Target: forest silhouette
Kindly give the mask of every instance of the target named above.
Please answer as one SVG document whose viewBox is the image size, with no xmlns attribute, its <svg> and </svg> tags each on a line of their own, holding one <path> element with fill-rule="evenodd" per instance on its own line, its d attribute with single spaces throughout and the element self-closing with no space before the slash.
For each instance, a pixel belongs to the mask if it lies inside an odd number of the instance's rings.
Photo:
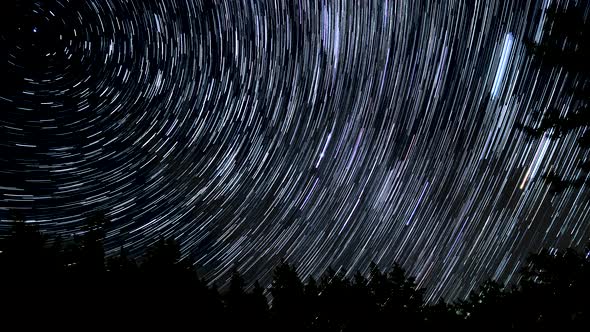
<svg viewBox="0 0 590 332">
<path fill-rule="evenodd" d="M 106 257 L 103 243 L 108 222 L 103 214 L 95 214 L 87 219 L 80 235 L 68 241 L 43 234 L 35 224 L 16 219 L 0 239 L 0 280 L 3 286 L 3 302 L 28 315 L 34 311 L 40 317 L 50 317 L 53 322 L 64 322 L 75 318 L 84 320 L 89 328 L 116 326 L 146 327 L 165 326 L 170 329 L 230 331 L 359 331 L 392 330 L 407 326 L 432 329 L 461 328 L 525 329 L 534 328 L 554 328 L 574 330 L 589 324 L 588 302 L 590 291 L 590 263 L 588 252 L 544 250 L 529 256 L 516 284 L 506 287 L 493 280 L 486 281 L 466 299 L 446 302 L 442 299 L 435 303 L 426 303 L 424 297 L 425 289 L 421 289 L 399 264 L 394 264 L 388 271 L 382 271 L 372 262 L 367 276 L 358 272 L 352 277 L 346 277 L 343 272 L 329 269 L 318 279 L 301 280 L 294 265 L 282 260 L 274 270 L 270 285 L 260 285 L 257 281 L 251 288 L 238 270 L 234 269 L 226 287 L 221 288 L 198 277 L 190 261 L 181 259 L 180 248 L 174 240 L 161 238 L 147 248 L 143 256 L 134 260 L 123 248 L 117 255 Z M 7 321 L 10 311 L 2 310 L 3 321 Z"/>
</svg>

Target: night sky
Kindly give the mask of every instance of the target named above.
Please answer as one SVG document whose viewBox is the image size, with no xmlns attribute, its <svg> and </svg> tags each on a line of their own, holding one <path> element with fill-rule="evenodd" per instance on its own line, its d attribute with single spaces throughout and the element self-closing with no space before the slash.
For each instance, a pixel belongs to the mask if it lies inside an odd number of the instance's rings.
<svg viewBox="0 0 590 332">
<path fill-rule="evenodd" d="M 512 282 L 529 251 L 585 245 L 590 235 L 588 196 L 584 186 L 553 195 L 540 176 L 549 171 L 576 176 L 576 164 L 587 152 L 578 148 L 573 134 L 560 139 L 533 138 L 516 128 L 517 123 L 535 126 L 548 106 L 557 102 L 564 112 L 569 109 L 564 86 L 568 74 L 558 69 L 543 72 L 534 66 L 523 42 L 528 38 L 539 41 L 543 34 L 544 10 L 551 1 L 462 1 L 171 0 L 10 0 L 0 6 L 0 84 L 0 215 L 6 223 L 10 211 L 17 211 L 49 233 L 69 235 L 79 232 L 89 211 L 104 210 L 112 222 L 106 240 L 112 254 L 122 245 L 138 252 L 161 236 L 175 238 L 206 279 L 223 282 L 234 265 L 250 280 L 266 280 L 281 257 L 296 265 L 302 277 L 319 275 L 329 267 L 366 271 L 371 260 L 384 268 L 397 261 L 428 290 L 427 299 L 462 297 L 488 277 Z"/>
</svg>

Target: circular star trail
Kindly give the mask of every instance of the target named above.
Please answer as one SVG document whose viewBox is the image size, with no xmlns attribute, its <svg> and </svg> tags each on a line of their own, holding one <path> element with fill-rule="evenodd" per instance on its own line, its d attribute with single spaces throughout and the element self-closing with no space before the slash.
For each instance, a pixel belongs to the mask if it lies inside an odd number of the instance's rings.
<svg viewBox="0 0 590 332">
<path fill-rule="evenodd" d="M 538 177 L 549 170 L 575 175 L 575 160 L 586 152 L 578 149 L 574 137 L 532 139 L 514 127 L 518 122 L 534 126 L 547 106 L 564 94 L 566 74 L 557 69 L 546 75 L 533 66 L 523 41 L 541 38 L 547 1 L 371 1 L 55 0 L 17 1 L 2 5 L 1 56 L 3 74 L 0 95 L 0 208 L 4 211 L 16 210 L 46 231 L 68 235 L 78 232 L 88 211 L 103 210 L 112 221 L 107 241 L 115 253 L 120 242 L 133 250 L 147 246 L 160 236 L 175 238 L 209 281 L 223 280 L 234 265 L 250 279 L 268 280 L 272 267 L 281 257 L 297 265 L 302 277 L 320 274 L 330 266 L 365 271 L 371 260 L 386 268 L 396 260 L 428 290 L 428 299 L 463 296 L 487 277 L 511 281 L 527 253 L 538 248 L 582 245 L 589 237 L 587 190 L 571 189 L 554 196 Z"/>
</svg>

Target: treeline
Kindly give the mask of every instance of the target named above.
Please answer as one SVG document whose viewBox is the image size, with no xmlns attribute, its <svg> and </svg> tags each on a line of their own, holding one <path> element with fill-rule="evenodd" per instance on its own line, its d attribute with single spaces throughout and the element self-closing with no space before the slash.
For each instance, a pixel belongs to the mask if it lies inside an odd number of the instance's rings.
<svg viewBox="0 0 590 332">
<path fill-rule="evenodd" d="M 312 278 L 302 281 L 293 265 L 283 262 L 274 269 L 272 284 L 249 287 L 238 271 L 234 270 L 228 285 L 221 289 L 199 278 L 190 263 L 180 258 L 180 247 L 172 240 L 162 238 L 148 248 L 141 259 L 132 259 L 122 248 L 117 256 L 106 257 L 103 245 L 106 220 L 101 214 L 89 218 L 81 235 L 69 241 L 47 237 L 34 225 L 17 220 L 0 240 L 0 275 L 2 302 L 21 312 L 35 312 L 49 321 L 67 322 L 74 317 L 83 318 L 89 328 L 94 329 L 104 323 L 106 327 L 125 322 L 135 327 L 144 326 L 150 328 L 157 322 L 188 330 L 243 331 L 359 331 L 392 330 L 402 327 L 429 328 L 449 328 L 453 327 L 506 329 L 545 328 L 574 329 L 589 324 L 590 264 L 588 255 L 572 250 L 531 254 L 521 273 L 519 282 L 511 287 L 505 287 L 494 281 L 486 281 L 466 299 L 448 303 L 442 300 L 434 304 L 424 303 L 424 293 L 399 265 L 395 264 L 386 272 L 371 263 L 368 276 L 357 273 L 351 277 L 330 269 L 317 280 Z M 0 310 L 0 322 L 7 322 L 10 311 Z"/>
</svg>

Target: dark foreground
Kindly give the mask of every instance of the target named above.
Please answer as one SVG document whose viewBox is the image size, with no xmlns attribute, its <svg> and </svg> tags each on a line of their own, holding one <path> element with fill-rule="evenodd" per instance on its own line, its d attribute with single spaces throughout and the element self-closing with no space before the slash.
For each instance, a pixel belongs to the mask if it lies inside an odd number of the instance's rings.
<svg viewBox="0 0 590 332">
<path fill-rule="evenodd" d="M 587 251 L 582 253 L 572 250 L 531 254 L 517 284 L 509 288 L 491 280 L 484 283 L 466 299 L 449 303 L 442 300 L 435 304 L 426 304 L 423 299 L 424 289 L 418 289 L 412 277 L 408 277 L 398 264 L 384 272 L 371 263 L 369 275 L 356 274 L 347 278 L 342 271 L 328 270 L 319 280 L 309 279 L 304 282 L 298 276 L 295 267 L 283 262 L 276 267 L 271 285 L 249 284 L 236 270 L 226 285 L 212 285 L 198 277 L 190 262 L 181 260 L 179 247 L 173 240 L 161 239 L 147 249 L 142 258 L 131 259 L 123 248 L 117 256 L 105 257 L 103 246 L 105 220 L 99 214 L 89 219 L 82 235 L 67 241 L 45 236 L 35 227 L 21 221 L 16 221 L 0 241 L 0 281 L 3 287 L 0 316 L 7 330 L 21 330 L 35 325 L 44 329 L 117 330 L 121 328 L 208 331 L 390 331 L 408 327 L 435 329 L 460 328 L 510 329 L 555 328 L 561 330 L 583 330 L 589 322 L 590 264 Z"/>
</svg>

